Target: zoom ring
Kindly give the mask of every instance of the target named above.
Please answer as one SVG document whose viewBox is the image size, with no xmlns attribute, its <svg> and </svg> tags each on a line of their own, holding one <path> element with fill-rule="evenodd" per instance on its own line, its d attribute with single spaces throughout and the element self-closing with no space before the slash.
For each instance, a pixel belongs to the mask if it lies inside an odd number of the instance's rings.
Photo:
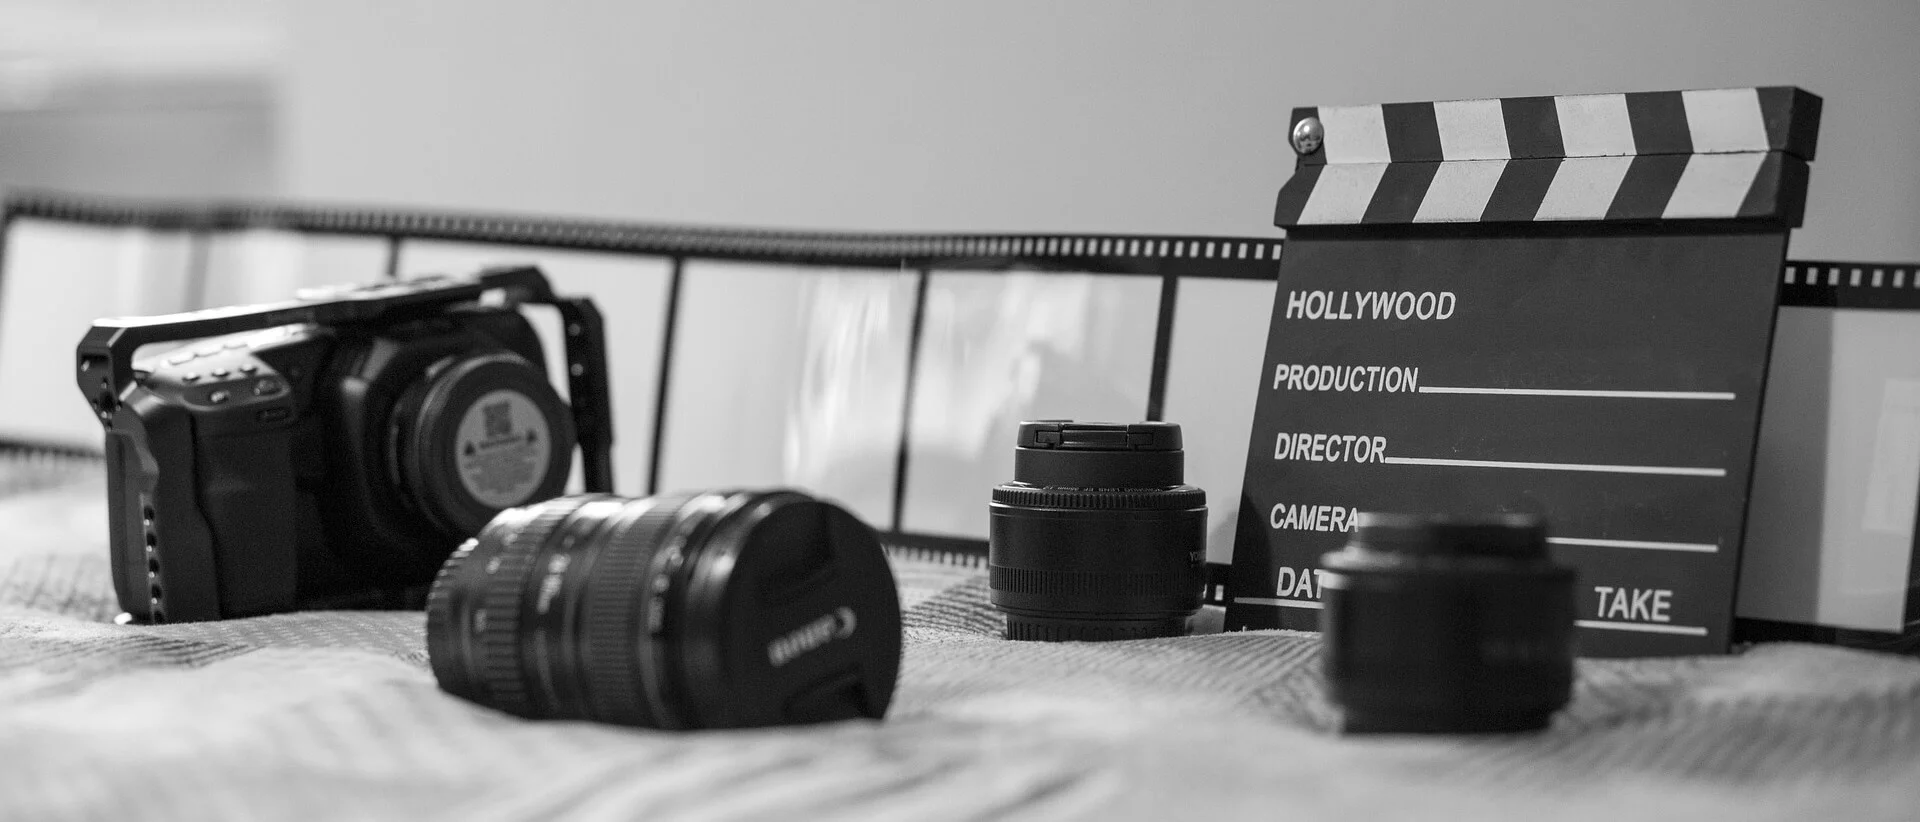
<svg viewBox="0 0 1920 822">
<path fill-rule="evenodd" d="M 647 654 L 641 653 L 647 615 L 641 612 L 643 603 L 661 598 L 641 594 L 662 535 L 676 521 L 679 510 L 691 495 L 683 495 L 655 499 L 633 524 L 610 536 L 583 591 L 581 664 L 587 685 L 586 694 L 596 720 L 659 727 L 658 707 L 648 704 L 637 665 Z"/>
<path fill-rule="evenodd" d="M 1022 507 L 1094 510 L 1183 510 L 1203 507 L 1206 503 L 1204 490 L 1188 484 L 1164 489 L 1141 489 L 1109 490 L 1048 487 L 1044 488 L 1002 485 L 992 489 L 993 502 Z"/>
<path fill-rule="evenodd" d="M 510 535 L 507 543 L 497 555 L 487 560 L 487 575 L 480 580 L 484 591 L 477 618 L 483 621 L 484 629 L 474 631 L 480 636 L 481 676 L 497 708 L 517 715 L 528 716 L 532 708 L 521 660 L 519 619 L 524 588 L 540 548 L 562 522 L 583 504 L 584 498 L 569 498 L 542 504 L 538 513 L 525 527 Z"/>
</svg>

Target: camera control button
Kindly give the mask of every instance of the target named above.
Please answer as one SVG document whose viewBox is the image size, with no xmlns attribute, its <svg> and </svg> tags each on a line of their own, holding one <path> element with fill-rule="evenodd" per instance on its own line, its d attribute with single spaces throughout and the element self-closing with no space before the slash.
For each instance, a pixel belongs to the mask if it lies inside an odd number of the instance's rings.
<svg viewBox="0 0 1920 822">
<path fill-rule="evenodd" d="M 259 370 L 259 366 L 254 363 L 246 363 L 239 366 L 238 369 L 242 374 L 252 374 Z"/>
<path fill-rule="evenodd" d="M 210 375 L 215 378 L 222 378 L 228 376 L 230 372 L 226 367 L 215 367 L 210 370 Z"/>
<path fill-rule="evenodd" d="M 278 380 L 271 378 L 263 378 L 256 381 L 253 387 L 253 392 L 255 396 L 264 396 L 278 392 L 281 388 L 281 384 Z"/>
<path fill-rule="evenodd" d="M 200 348 L 195 351 L 195 355 L 203 357 L 211 356 L 220 352 L 221 347 L 217 345 L 211 345 Z"/>
<path fill-rule="evenodd" d="M 212 404 L 220 404 L 225 402 L 231 397 L 230 392 L 223 390 L 214 390 L 208 396 L 208 402 Z"/>
<path fill-rule="evenodd" d="M 189 371 L 181 374 L 180 378 L 183 383 L 192 383 L 198 381 L 201 376 L 198 372 L 193 372 Z"/>
<path fill-rule="evenodd" d="M 195 355 L 190 352 L 184 352 L 169 356 L 166 360 L 167 364 L 177 365 L 186 363 L 194 359 Z"/>
</svg>

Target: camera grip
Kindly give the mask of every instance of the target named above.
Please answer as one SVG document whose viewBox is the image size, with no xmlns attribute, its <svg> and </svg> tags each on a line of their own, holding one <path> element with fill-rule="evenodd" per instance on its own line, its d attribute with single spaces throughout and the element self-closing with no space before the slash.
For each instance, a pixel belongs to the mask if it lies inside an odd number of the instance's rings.
<svg viewBox="0 0 1920 822">
<path fill-rule="evenodd" d="M 210 529 L 215 553 L 221 616 L 234 617 L 293 610 L 298 597 L 297 502 L 289 430 L 279 429 L 203 438 L 196 468 L 201 480 L 200 499 Z"/>
<path fill-rule="evenodd" d="M 110 542 L 115 590 L 121 607 L 138 622 L 211 620 L 222 616 L 211 534 L 194 501 L 192 422 L 188 411 L 145 394 L 115 412 L 125 416 L 106 432 L 105 444 L 108 480 Z"/>
</svg>

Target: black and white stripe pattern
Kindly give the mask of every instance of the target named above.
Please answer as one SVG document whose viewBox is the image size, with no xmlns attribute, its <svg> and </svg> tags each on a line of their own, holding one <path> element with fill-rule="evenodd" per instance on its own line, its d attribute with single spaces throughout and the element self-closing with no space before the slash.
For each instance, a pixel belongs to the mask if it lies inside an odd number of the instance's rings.
<svg viewBox="0 0 1920 822">
<path fill-rule="evenodd" d="M 1362 224 L 1760 218 L 1798 224 L 1805 193 L 1806 163 L 1813 157 L 1821 99 L 1794 87 L 1776 87 L 1472 100 L 1296 109 L 1292 123 L 1316 117 L 1325 134 L 1320 149 L 1304 155 L 1277 199 L 1277 226 Z"/>
</svg>

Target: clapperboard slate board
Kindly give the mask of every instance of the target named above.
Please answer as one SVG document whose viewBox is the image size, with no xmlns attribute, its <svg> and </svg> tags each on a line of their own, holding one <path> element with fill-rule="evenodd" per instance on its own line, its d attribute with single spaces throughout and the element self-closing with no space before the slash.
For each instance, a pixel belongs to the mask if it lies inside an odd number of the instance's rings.
<svg viewBox="0 0 1920 822">
<path fill-rule="evenodd" d="M 1530 512 L 1548 517 L 1553 554 L 1578 569 L 1579 652 L 1591 656 L 1715 653 L 1727 650 L 1757 429 L 1788 231 L 1801 217 L 1821 100 L 1793 87 L 1297 108 L 1290 119 L 1297 170 L 1278 195 L 1276 225 L 1288 228 L 1253 424 L 1229 590 L 1228 629 L 1318 629 L 1318 557 L 1345 544 L 1355 512 L 1372 510 L 1444 513 Z"/>
</svg>

